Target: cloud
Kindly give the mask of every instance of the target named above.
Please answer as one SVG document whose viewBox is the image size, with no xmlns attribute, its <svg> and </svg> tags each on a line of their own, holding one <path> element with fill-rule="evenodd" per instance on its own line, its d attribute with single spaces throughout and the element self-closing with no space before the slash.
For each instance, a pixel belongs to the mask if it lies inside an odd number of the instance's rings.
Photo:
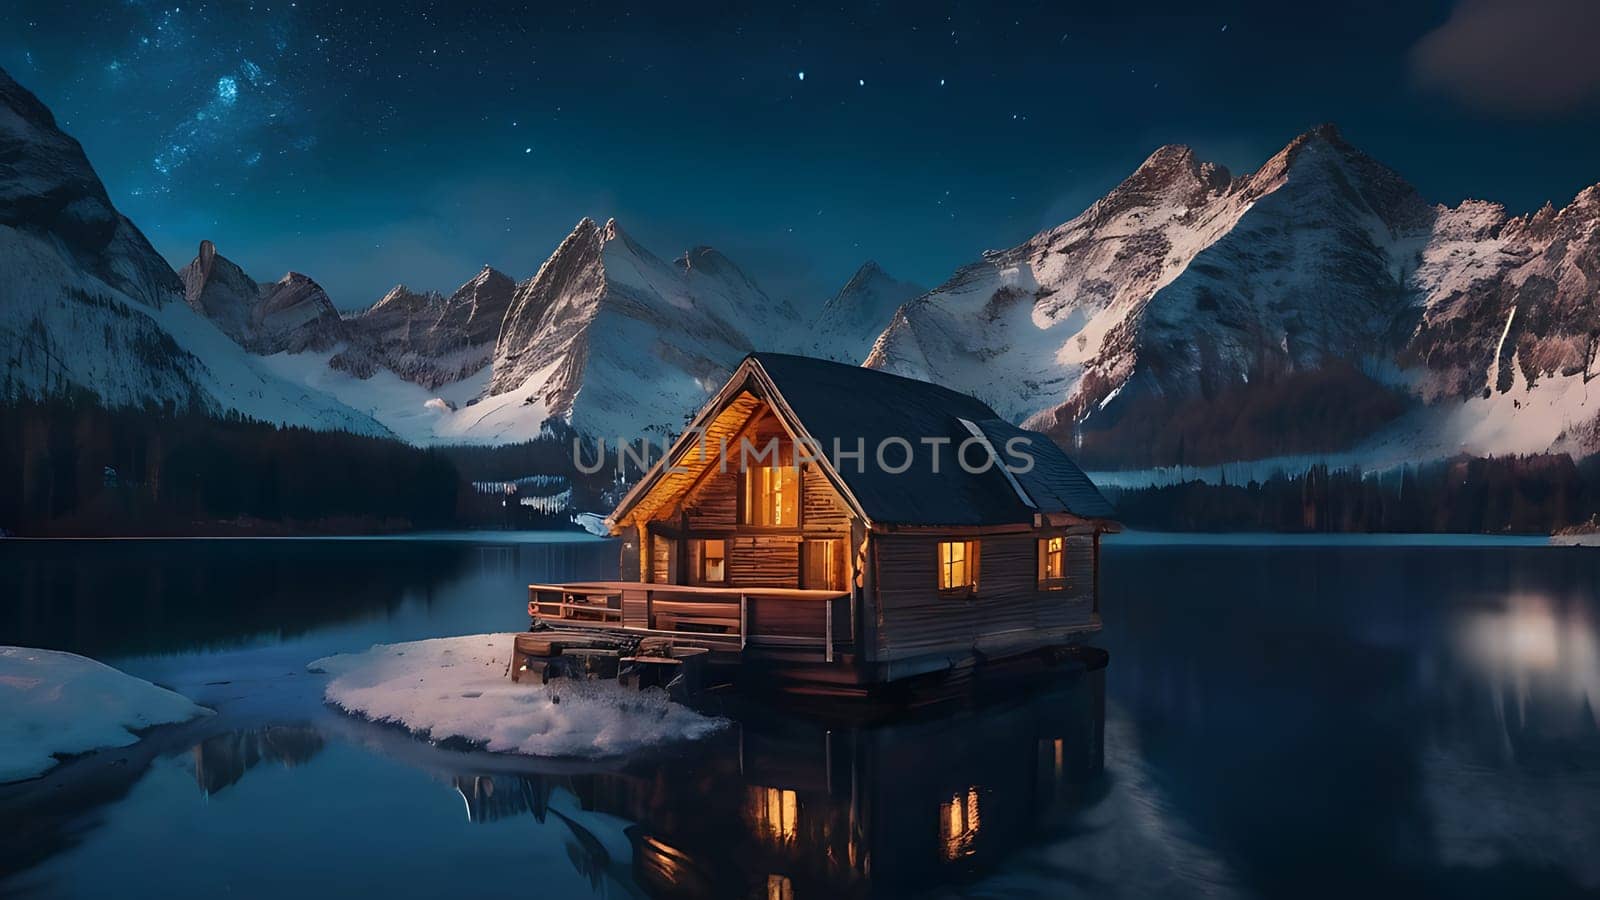
<svg viewBox="0 0 1600 900">
<path fill-rule="evenodd" d="M 1600 102 L 1600 52 L 1596 52 L 1595 36 L 1600 35 L 1600 3 L 1595 0 L 1461 0 L 1443 25 L 1423 36 L 1411 52 L 1412 73 L 1420 86 L 1454 96 L 1461 102 L 1491 114 L 1515 118 L 1551 118 Z"/>
</svg>

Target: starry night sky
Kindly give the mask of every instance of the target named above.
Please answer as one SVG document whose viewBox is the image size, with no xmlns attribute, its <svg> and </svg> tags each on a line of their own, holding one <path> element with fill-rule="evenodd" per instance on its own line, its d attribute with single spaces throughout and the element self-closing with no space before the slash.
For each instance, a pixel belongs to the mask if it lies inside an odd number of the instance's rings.
<svg viewBox="0 0 1600 900">
<path fill-rule="evenodd" d="M 941 3 L 751 6 L 385 3 L 6 0 L 0 7 L 0 65 L 40 96 L 85 148 L 116 201 L 176 266 L 186 263 L 203 237 L 263 280 L 296 268 L 323 282 L 341 308 L 365 306 L 396 282 L 448 291 L 488 262 L 521 279 L 531 274 L 580 216 L 611 217 L 663 257 L 705 242 L 725 251 L 772 292 L 808 304 L 831 292 L 867 257 L 896 275 L 931 286 L 986 248 L 1008 246 L 1078 213 L 1162 143 L 1186 143 L 1237 172 L 1252 169 L 1297 133 L 1325 120 L 1441 202 L 1477 195 L 1525 211 L 1600 180 L 1600 58 L 1587 43 L 1600 29 L 1600 4 L 1584 0 L 1471 0 L 1401 3 L 1051 4 L 1047 7 Z"/>
</svg>

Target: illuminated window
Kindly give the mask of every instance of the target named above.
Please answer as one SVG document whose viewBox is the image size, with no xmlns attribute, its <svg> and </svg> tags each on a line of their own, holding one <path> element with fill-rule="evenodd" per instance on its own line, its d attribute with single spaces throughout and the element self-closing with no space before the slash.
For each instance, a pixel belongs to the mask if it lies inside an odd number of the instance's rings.
<svg viewBox="0 0 1600 900">
<path fill-rule="evenodd" d="M 1062 590 L 1065 585 L 1064 537 L 1057 536 L 1038 540 L 1038 575 L 1040 590 Z"/>
<path fill-rule="evenodd" d="M 782 844 L 792 843 L 798 836 L 798 801 L 796 791 L 758 786 L 751 788 L 751 815 L 759 832 L 774 842 Z"/>
<path fill-rule="evenodd" d="M 979 827 L 979 801 L 976 787 L 969 787 L 966 791 L 958 793 L 941 803 L 939 812 L 942 849 L 944 858 L 951 861 L 973 855 L 976 851 L 975 845 Z"/>
<path fill-rule="evenodd" d="M 726 541 L 721 539 L 709 539 L 702 541 L 702 564 L 701 573 L 702 581 L 709 583 L 721 583 L 726 581 Z"/>
<path fill-rule="evenodd" d="M 794 900 L 794 893 L 792 880 L 786 876 L 775 874 L 770 874 L 767 879 L 767 900 Z"/>
<path fill-rule="evenodd" d="M 979 545 L 977 541 L 950 541 L 938 543 L 939 569 L 939 589 L 949 591 L 970 590 L 976 587 L 978 575 L 978 551 Z"/>
<path fill-rule="evenodd" d="M 843 541 L 831 540 L 807 540 L 802 543 L 802 587 L 809 589 L 844 590 L 846 579 L 844 571 Z"/>
<path fill-rule="evenodd" d="M 799 470 L 788 466 L 754 467 L 746 471 L 744 524 L 773 527 L 798 527 Z"/>
</svg>

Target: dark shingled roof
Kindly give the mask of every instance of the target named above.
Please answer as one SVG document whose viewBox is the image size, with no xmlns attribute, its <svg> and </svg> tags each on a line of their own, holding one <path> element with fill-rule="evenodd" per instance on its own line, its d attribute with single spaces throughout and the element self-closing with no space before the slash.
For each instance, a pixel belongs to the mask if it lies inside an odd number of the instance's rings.
<svg viewBox="0 0 1600 900">
<path fill-rule="evenodd" d="M 787 354 L 759 353 L 751 355 L 775 386 L 807 434 L 818 441 L 824 455 L 834 459 L 835 440 L 846 453 L 864 445 L 867 455 L 859 466 L 850 458 L 837 459 L 835 469 L 870 519 L 886 524 L 966 526 L 1030 522 L 1034 513 L 1069 513 L 1088 518 L 1110 517 L 1112 509 L 1084 474 L 1050 438 L 1006 423 L 982 401 L 941 386 L 865 368 Z M 1003 461 L 1022 462 L 1007 451 L 1007 441 L 1019 437 L 1027 444 L 1013 446 L 1034 456 L 1033 471 L 1014 475 L 1035 506 L 1025 504 L 998 465 L 978 474 L 966 472 L 956 461 L 957 448 L 972 435 L 961 419 L 974 423 Z M 913 446 L 912 467 L 897 475 L 883 470 L 875 458 L 876 447 L 890 437 L 906 438 Z M 884 461 L 891 466 L 903 465 L 903 447 L 888 446 Z M 938 471 L 934 471 L 935 452 L 923 439 L 948 439 L 938 452 Z M 976 449 L 969 449 L 968 460 L 975 466 L 981 463 Z"/>
<path fill-rule="evenodd" d="M 1041 512 L 1067 512 L 1087 518 L 1107 518 L 1114 515 L 1114 510 L 1085 473 L 1053 441 L 1043 434 L 1023 429 L 1001 419 L 991 418 L 975 423 L 1003 458 L 1007 458 L 1005 447 L 1013 447 L 1034 457 L 1034 464 L 1029 471 L 1013 473 L 1015 478 Z"/>
</svg>

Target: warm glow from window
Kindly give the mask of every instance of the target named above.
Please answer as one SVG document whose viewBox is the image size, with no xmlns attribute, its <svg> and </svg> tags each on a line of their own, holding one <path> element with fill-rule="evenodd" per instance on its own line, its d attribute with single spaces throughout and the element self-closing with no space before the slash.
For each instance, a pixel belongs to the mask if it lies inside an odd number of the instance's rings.
<svg viewBox="0 0 1600 900">
<path fill-rule="evenodd" d="M 702 542 L 702 580 L 711 583 L 720 583 L 726 581 L 726 541 L 721 539 L 709 539 Z"/>
<path fill-rule="evenodd" d="M 750 468 L 746 473 L 746 495 L 745 524 L 773 527 L 798 527 L 799 471 L 790 465 Z"/>
<path fill-rule="evenodd" d="M 775 788 L 752 787 L 752 816 L 759 831 L 767 837 L 777 843 L 792 843 L 798 836 L 798 799 L 795 791 Z"/>
<path fill-rule="evenodd" d="M 837 540 L 808 540 L 802 544 L 803 562 L 803 588 L 814 589 L 845 590 L 845 578 L 843 569 L 842 542 Z"/>
<path fill-rule="evenodd" d="M 938 543 L 939 561 L 939 590 L 952 590 L 975 587 L 977 580 L 977 555 L 978 541 L 953 541 Z"/>
<path fill-rule="evenodd" d="M 775 874 L 770 874 L 767 879 L 767 900 L 794 900 L 794 893 L 792 880 L 786 876 Z"/>
<path fill-rule="evenodd" d="M 970 787 L 965 791 L 940 804 L 940 825 L 943 855 L 946 860 L 954 860 L 975 854 L 975 844 L 980 822 L 978 793 L 976 787 Z"/>
<path fill-rule="evenodd" d="M 1061 589 L 1065 574 L 1064 538 L 1059 536 L 1039 540 L 1039 578 L 1045 588 L 1055 590 Z"/>
</svg>

